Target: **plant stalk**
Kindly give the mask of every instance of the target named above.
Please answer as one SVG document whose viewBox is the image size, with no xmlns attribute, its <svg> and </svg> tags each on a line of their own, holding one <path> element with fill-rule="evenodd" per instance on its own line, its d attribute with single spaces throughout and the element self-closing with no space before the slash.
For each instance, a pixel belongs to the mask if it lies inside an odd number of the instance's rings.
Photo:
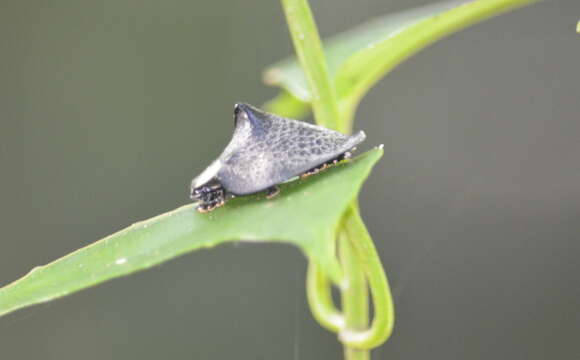
<svg viewBox="0 0 580 360">
<path fill-rule="evenodd" d="M 351 241 L 357 239 L 349 239 L 349 232 L 342 230 L 339 235 L 339 253 L 345 279 L 341 289 L 342 308 L 345 324 L 343 331 L 358 332 L 366 330 L 368 323 L 369 309 L 367 284 L 364 270 Z M 366 349 L 358 349 L 351 347 L 347 344 L 343 344 L 345 360 L 366 360 L 370 359 L 370 351 Z"/>
<path fill-rule="evenodd" d="M 370 349 L 381 344 L 390 333 L 390 327 L 382 326 L 388 323 L 385 319 L 385 315 L 392 315 L 392 304 L 384 309 L 386 303 L 383 299 L 390 299 L 389 287 L 375 281 L 380 278 L 386 280 L 379 260 L 372 262 L 370 267 L 364 261 L 368 259 L 375 260 L 379 257 L 373 257 L 374 246 L 366 244 L 372 241 L 358 214 L 358 207 L 355 201 L 343 220 L 337 234 L 340 257 L 344 273 L 344 280 L 341 287 L 342 315 L 336 310 L 332 301 L 330 284 L 324 278 L 318 276 L 316 264 L 310 264 L 307 283 L 308 299 L 313 315 L 324 327 L 339 332 L 339 338 L 344 346 L 345 360 L 370 360 Z M 281 0 L 297 56 L 306 77 L 312 97 L 311 104 L 317 124 L 343 132 L 350 132 L 350 125 L 354 112 L 353 108 L 340 112 L 334 81 L 330 78 L 327 65 L 318 31 L 307 0 Z M 368 330 L 369 316 L 369 293 L 367 285 L 367 277 L 371 280 L 370 284 L 373 298 L 381 308 L 374 311 L 382 316 L 373 320 L 373 326 Z M 356 245 L 361 240 L 365 245 L 361 247 Z"/>
<path fill-rule="evenodd" d="M 331 284 L 325 274 L 321 272 L 318 265 L 311 259 L 308 264 L 307 279 L 307 299 L 313 316 L 323 327 L 332 332 L 338 333 L 344 328 L 345 322 L 344 317 L 341 312 L 337 309 L 333 301 Z"/>
<path fill-rule="evenodd" d="M 311 99 L 311 103 L 316 122 L 320 125 L 336 130 L 341 127 L 337 97 L 334 82 L 330 79 L 328 68 L 324 54 L 321 40 L 310 8 L 307 0 L 282 0 L 283 7 L 287 20 L 290 33 L 298 59 L 305 74 L 312 95 Z"/>
<path fill-rule="evenodd" d="M 371 292 L 374 311 L 374 316 L 370 328 L 361 330 L 354 330 L 347 327 L 338 335 L 341 342 L 350 347 L 360 349 L 372 349 L 384 343 L 392 332 L 394 321 L 394 308 L 390 289 L 384 269 L 373 242 L 359 213 L 357 203 L 353 202 L 343 219 L 342 225 L 354 253 L 359 265 L 363 270 Z"/>
</svg>

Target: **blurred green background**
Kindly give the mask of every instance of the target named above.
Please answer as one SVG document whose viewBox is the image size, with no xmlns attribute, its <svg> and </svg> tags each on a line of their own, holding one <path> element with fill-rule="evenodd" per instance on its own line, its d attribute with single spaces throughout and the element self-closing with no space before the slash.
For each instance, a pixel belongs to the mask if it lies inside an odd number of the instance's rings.
<svg viewBox="0 0 580 360">
<path fill-rule="evenodd" d="M 362 211 L 390 276 L 396 302 L 397 322 L 391 342 L 374 352 L 375 359 L 579 359 L 580 289 L 580 36 L 574 32 L 580 13 L 580 1 L 547 1 L 500 17 L 443 40 L 394 70 L 361 104 L 354 127 L 368 132 L 367 148 L 384 142 L 386 153 L 361 194 Z M 277 93 L 259 82 L 263 67 L 293 52 L 278 1 L 30 1 L 2 0 L 0 7 L 0 286 L 8 283 L 30 270 L 128 225 L 188 202 L 188 181 L 218 155 L 231 136 L 233 103 L 243 101 L 259 105 Z M 195 253 L 131 277 L 119 279 L 57 301 L 27 309 L 0 319 L 0 358 L 13 359 L 339 359 L 342 352 L 333 335 L 321 329 L 310 316 L 304 295 L 305 260 L 294 247 L 268 244 L 238 244 Z M 416 0 L 313 0 L 312 5 L 323 36 L 345 30 L 379 14 L 430 3 Z"/>
</svg>

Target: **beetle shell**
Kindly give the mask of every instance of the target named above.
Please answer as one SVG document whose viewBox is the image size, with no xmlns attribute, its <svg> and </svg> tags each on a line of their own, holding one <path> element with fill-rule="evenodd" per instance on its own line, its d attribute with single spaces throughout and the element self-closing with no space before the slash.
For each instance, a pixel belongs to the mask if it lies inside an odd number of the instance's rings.
<svg viewBox="0 0 580 360">
<path fill-rule="evenodd" d="M 199 200 L 194 194 L 195 190 L 209 183 L 219 183 L 228 194 L 237 195 L 245 195 L 260 192 L 305 173 L 335 159 L 342 159 L 347 152 L 366 139 L 363 130 L 350 137 L 338 132 L 304 122 L 285 118 L 261 111 L 247 104 L 236 104 L 234 112 L 235 129 L 231 140 L 223 152 L 211 165 L 192 181 L 192 199 Z"/>
</svg>

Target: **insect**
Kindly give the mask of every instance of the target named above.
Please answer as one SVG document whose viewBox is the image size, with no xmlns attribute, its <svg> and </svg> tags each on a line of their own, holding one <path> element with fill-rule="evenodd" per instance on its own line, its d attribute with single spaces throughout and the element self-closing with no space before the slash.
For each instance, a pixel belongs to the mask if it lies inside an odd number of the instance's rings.
<svg viewBox="0 0 580 360">
<path fill-rule="evenodd" d="M 234 132 L 232 138 L 220 156 L 215 160 L 198 176 L 192 180 L 190 198 L 198 203 L 197 210 L 201 212 L 208 212 L 225 204 L 226 201 L 236 196 L 247 195 L 265 191 L 269 199 L 279 193 L 279 184 L 293 180 L 298 177 L 304 177 L 315 174 L 338 162 L 351 156 L 351 151 L 366 138 L 363 130 L 351 136 L 304 122 L 290 119 L 264 112 L 250 105 L 241 103 L 234 106 Z"/>
</svg>

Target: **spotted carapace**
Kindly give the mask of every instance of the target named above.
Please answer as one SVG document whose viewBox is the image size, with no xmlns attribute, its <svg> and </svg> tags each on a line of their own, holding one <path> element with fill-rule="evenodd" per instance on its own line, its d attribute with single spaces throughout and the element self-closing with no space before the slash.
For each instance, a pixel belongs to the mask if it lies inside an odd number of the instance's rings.
<svg viewBox="0 0 580 360">
<path fill-rule="evenodd" d="M 279 194 L 278 185 L 298 177 L 313 175 L 342 160 L 351 157 L 351 151 L 367 137 L 362 130 L 351 137 L 326 128 L 264 112 L 250 105 L 241 103 L 234 106 L 234 132 L 231 140 L 219 157 L 215 160 L 198 176 L 191 183 L 191 199 L 198 203 L 197 210 L 201 212 L 207 212 L 225 204 L 227 200 L 233 197 L 247 195 L 265 191 L 269 198 Z"/>
</svg>

